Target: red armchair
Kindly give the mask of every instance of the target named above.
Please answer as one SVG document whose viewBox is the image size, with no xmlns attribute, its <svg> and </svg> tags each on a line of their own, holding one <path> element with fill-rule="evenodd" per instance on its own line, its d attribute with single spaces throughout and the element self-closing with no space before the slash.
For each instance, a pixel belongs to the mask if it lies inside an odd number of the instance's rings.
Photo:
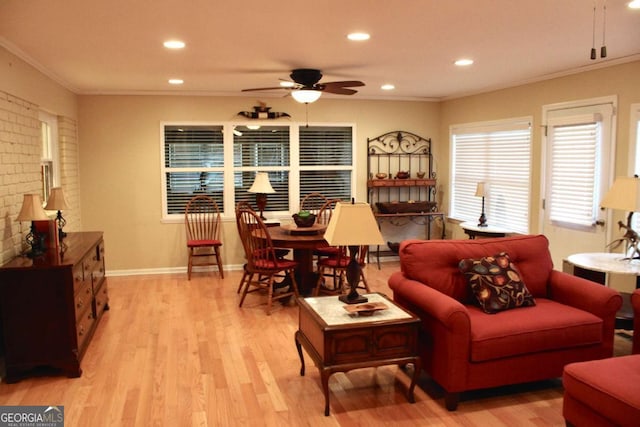
<svg viewBox="0 0 640 427">
<path fill-rule="evenodd" d="M 633 310 L 634 316 L 634 328 L 632 350 L 632 354 L 640 354 L 640 289 L 636 289 L 631 295 L 631 302 Z"/>
<path fill-rule="evenodd" d="M 422 322 L 422 334 L 420 340 L 420 353 L 423 369 L 445 390 L 445 405 L 450 411 L 457 408 L 461 392 L 472 390 L 560 377 L 567 363 L 608 357 L 613 354 L 613 343 L 615 315 L 623 302 L 619 293 L 609 288 L 553 269 L 547 239 L 541 235 L 475 240 L 405 240 L 399 247 L 401 270 L 390 275 L 389 283 L 395 301 L 420 317 Z M 536 306 L 511 309 L 488 315 L 475 303 L 473 294 L 458 266 L 461 259 L 490 256 L 507 251 L 536 302 Z"/>
</svg>

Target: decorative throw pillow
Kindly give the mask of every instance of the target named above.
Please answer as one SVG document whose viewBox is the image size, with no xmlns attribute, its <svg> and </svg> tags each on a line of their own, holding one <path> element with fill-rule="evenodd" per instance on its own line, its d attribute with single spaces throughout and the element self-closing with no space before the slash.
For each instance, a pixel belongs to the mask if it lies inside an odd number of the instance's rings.
<svg viewBox="0 0 640 427">
<path fill-rule="evenodd" d="M 524 306 L 535 306 L 535 301 L 522 280 L 520 273 L 505 251 L 496 255 L 477 259 L 464 259 L 459 262 L 459 269 L 465 276 L 480 306 L 486 313 L 493 314 L 503 310 Z"/>
</svg>

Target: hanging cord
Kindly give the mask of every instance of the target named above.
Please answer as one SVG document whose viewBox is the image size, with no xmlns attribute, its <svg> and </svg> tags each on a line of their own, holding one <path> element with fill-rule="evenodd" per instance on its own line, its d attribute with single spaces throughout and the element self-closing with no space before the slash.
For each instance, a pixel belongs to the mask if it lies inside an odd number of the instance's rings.
<svg viewBox="0 0 640 427">
<path fill-rule="evenodd" d="M 309 103 L 305 103 L 305 108 L 306 122 L 306 126 L 304 127 L 308 128 L 309 127 L 308 122 L 308 107 Z"/>
<path fill-rule="evenodd" d="M 593 18 L 592 39 L 592 46 L 591 50 L 590 57 L 591 60 L 595 60 L 597 56 L 596 55 L 595 43 L 596 23 L 596 1 L 594 0 L 593 13 Z"/>
<path fill-rule="evenodd" d="M 604 0 L 603 7 L 603 29 L 602 44 L 600 52 L 600 57 L 602 58 L 606 58 L 607 54 L 606 43 L 605 44 L 606 30 L 606 0 Z"/>
</svg>

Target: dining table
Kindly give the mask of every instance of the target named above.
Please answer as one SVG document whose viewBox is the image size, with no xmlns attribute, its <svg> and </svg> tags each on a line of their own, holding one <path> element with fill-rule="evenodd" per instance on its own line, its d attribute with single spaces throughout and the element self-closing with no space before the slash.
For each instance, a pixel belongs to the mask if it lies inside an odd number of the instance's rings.
<svg viewBox="0 0 640 427">
<path fill-rule="evenodd" d="M 317 274 L 314 270 L 313 266 L 314 250 L 329 245 L 324 238 L 324 232 L 327 225 L 315 224 L 311 227 L 299 227 L 294 224 L 284 224 L 277 226 L 269 227 L 268 231 L 274 247 L 292 249 L 294 260 L 298 262 L 298 266 L 295 273 L 299 291 L 302 295 L 309 296 L 315 287 L 317 279 Z M 259 238 L 263 236 L 261 230 L 255 230 Z"/>
</svg>

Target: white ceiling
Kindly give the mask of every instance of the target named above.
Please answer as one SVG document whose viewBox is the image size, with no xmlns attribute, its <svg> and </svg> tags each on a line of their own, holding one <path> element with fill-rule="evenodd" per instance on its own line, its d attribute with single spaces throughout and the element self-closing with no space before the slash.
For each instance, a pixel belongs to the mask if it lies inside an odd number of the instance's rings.
<svg viewBox="0 0 640 427">
<path fill-rule="evenodd" d="M 288 0 L 0 0 L 0 44 L 78 94 L 127 94 L 162 93 L 246 96 L 256 97 L 256 93 L 242 93 L 240 89 L 277 86 L 279 78 L 286 79 L 292 68 L 320 68 L 324 74 L 322 81 L 361 80 L 366 83 L 351 99 L 445 99 L 548 78 L 597 67 L 640 59 L 640 11 L 627 8 L 628 0 L 596 0 L 596 49 L 601 50 L 603 26 L 603 5 L 606 1 L 606 33 L 607 59 L 589 60 L 592 42 L 594 0 Z M 183 51 L 168 51 L 161 44 L 169 38 L 179 38 L 188 44 Z M 357 43 L 346 40 L 346 34 L 353 31 L 366 31 L 372 35 L 369 41 Z M 466 69 L 456 68 L 452 62 L 460 57 L 472 57 L 476 64 Z M 180 77 L 186 81 L 181 87 L 169 86 L 167 79 Z M 387 93 L 379 88 L 384 83 L 394 83 L 397 89 Z M 284 91 L 272 94 L 282 97 Z"/>
</svg>

